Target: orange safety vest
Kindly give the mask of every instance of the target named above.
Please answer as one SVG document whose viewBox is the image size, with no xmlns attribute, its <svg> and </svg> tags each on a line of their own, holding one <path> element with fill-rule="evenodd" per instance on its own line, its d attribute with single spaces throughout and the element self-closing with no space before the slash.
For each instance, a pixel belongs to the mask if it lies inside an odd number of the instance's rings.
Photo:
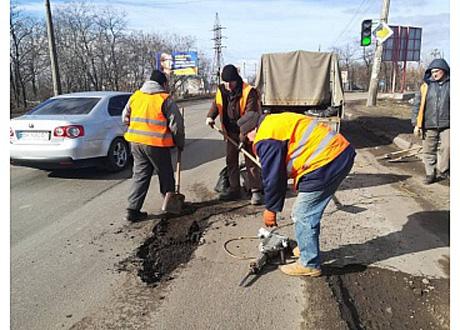
<svg viewBox="0 0 460 330">
<path fill-rule="evenodd" d="M 287 173 L 289 178 L 294 178 L 295 186 L 297 186 L 298 181 L 302 176 L 319 168 L 329 163 L 337 157 L 350 143 L 340 134 L 334 131 L 328 126 L 304 115 L 295 113 L 284 113 L 267 115 L 258 129 L 255 138 L 254 145 L 263 140 L 270 140 L 288 141 L 288 147 L 286 159 Z"/>
<path fill-rule="evenodd" d="M 417 124 L 416 122 L 417 127 L 422 128 L 423 128 L 424 113 L 425 111 L 426 98 L 428 89 L 428 85 L 424 82 L 421 86 L 420 88 L 420 92 L 421 98 L 419 109 L 417 117 Z"/>
<path fill-rule="evenodd" d="M 250 90 L 251 91 L 253 87 L 247 83 L 243 82 L 242 89 L 242 95 L 240 99 L 240 117 L 244 114 L 247 101 Z M 219 88 L 218 87 L 215 98 L 215 103 L 218 109 L 219 114 L 221 119 L 222 117 L 223 119 L 223 103 L 222 94 Z"/>
<path fill-rule="evenodd" d="M 123 135 L 127 141 L 159 147 L 170 147 L 175 146 L 172 134 L 168 126 L 167 120 L 162 111 L 162 106 L 165 100 L 169 97 L 168 93 L 147 94 L 137 90 L 131 97 L 129 102 L 131 110 L 130 119 L 130 123 L 127 132 Z"/>
</svg>

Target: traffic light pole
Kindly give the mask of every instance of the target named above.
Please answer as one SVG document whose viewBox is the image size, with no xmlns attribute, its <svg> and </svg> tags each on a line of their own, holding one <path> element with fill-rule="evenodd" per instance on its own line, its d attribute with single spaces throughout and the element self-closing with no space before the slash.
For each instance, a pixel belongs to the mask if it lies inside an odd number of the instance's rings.
<svg viewBox="0 0 460 330">
<path fill-rule="evenodd" d="M 369 87 L 367 103 L 367 107 L 375 106 L 376 104 L 377 96 L 378 78 L 380 70 L 383 50 L 383 44 L 377 41 L 376 51 L 375 51 L 373 64 Z M 380 21 L 386 23 L 388 22 L 389 8 L 390 4 L 390 0 L 383 0 L 383 4 Z"/>
</svg>

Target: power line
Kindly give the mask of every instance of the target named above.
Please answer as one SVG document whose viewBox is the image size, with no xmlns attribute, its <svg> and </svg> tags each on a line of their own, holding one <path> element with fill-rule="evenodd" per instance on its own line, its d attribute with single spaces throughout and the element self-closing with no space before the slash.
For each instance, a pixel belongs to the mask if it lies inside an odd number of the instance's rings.
<svg viewBox="0 0 460 330">
<path fill-rule="evenodd" d="M 361 9 L 364 4 L 365 3 L 371 1 L 369 0 L 362 0 L 362 1 L 355 13 L 355 14 L 345 27 L 334 41 L 333 44 L 335 45 L 340 38 L 348 29 L 358 15 Z"/>
</svg>

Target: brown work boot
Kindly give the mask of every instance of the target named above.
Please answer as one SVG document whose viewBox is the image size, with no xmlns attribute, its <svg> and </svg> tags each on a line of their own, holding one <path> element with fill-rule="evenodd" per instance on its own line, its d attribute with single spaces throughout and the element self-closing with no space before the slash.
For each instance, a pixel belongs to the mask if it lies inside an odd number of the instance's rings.
<svg viewBox="0 0 460 330">
<path fill-rule="evenodd" d="M 305 267 L 296 261 L 295 263 L 284 265 L 279 266 L 279 269 L 284 273 L 288 275 L 295 276 L 305 276 L 316 277 L 321 276 L 321 269 L 318 269 L 309 267 Z"/>
</svg>

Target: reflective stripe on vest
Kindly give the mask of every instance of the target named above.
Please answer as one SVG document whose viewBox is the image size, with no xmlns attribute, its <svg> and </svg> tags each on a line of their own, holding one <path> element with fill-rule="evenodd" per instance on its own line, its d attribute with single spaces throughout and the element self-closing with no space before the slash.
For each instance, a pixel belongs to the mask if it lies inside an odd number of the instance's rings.
<svg viewBox="0 0 460 330">
<path fill-rule="evenodd" d="M 131 129 L 127 129 L 129 133 L 142 135 L 154 137 L 163 139 L 168 138 L 172 138 L 172 134 L 171 133 L 161 134 L 163 133 L 153 132 L 148 132 L 140 130 Z M 131 141 L 134 142 L 136 141 Z"/>
<path fill-rule="evenodd" d="M 152 119 L 140 118 L 133 118 L 129 121 L 135 122 L 146 123 L 155 125 L 159 126 L 163 126 L 167 127 L 167 122 L 165 121 Z"/>
<path fill-rule="evenodd" d="M 162 112 L 162 105 L 169 95 L 167 93 L 147 94 L 137 91 L 131 96 L 129 103 L 131 110 L 129 127 L 124 136 L 127 141 L 160 147 L 170 147 L 175 146 L 173 136 L 168 126 L 167 120 Z"/>
<path fill-rule="evenodd" d="M 297 148 L 292 152 L 290 160 L 288 162 L 287 166 L 287 170 L 288 176 L 292 171 L 293 163 L 296 158 L 301 154 L 304 148 L 305 144 L 316 126 L 317 121 L 316 120 L 312 120 L 308 126 L 301 139 L 298 144 Z"/>
<path fill-rule="evenodd" d="M 242 94 L 239 101 L 240 109 L 239 108 L 240 116 L 244 114 L 247 102 L 248 96 L 253 87 L 252 86 L 248 84 L 243 82 L 242 90 Z M 218 88 L 216 93 L 215 100 L 216 105 L 218 109 L 219 114 L 222 119 L 223 113 L 223 103 L 222 94 L 220 90 L 220 88 Z"/>
<path fill-rule="evenodd" d="M 264 119 L 256 133 L 255 144 L 263 140 L 272 140 L 287 141 L 286 169 L 288 176 L 295 179 L 295 187 L 300 177 L 321 167 L 327 164 L 337 157 L 350 143 L 341 135 L 337 133 L 327 126 L 303 115 L 291 113 L 282 113 L 269 115 Z"/>
</svg>

